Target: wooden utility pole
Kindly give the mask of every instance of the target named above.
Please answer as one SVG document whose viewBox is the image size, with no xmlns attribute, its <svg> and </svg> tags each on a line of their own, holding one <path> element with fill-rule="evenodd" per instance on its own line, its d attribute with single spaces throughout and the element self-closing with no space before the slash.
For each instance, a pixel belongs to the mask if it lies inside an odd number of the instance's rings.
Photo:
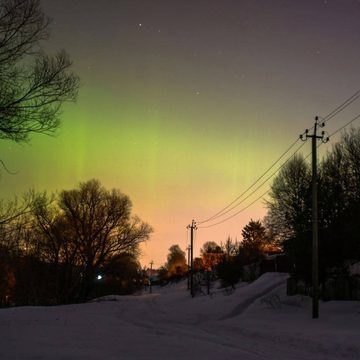
<svg viewBox="0 0 360 360">
<path fill-rule="evenodd" d="M 151 260 L 150 265 L 150 274 L 149 278 L 150 288 L 150 295 L 152 292 L 152 283 L 151 279 L 152 275 L 152 267 L 154 263 L 153 260 Z"/>
<path fill-rule="evenodd" d="M 194 230 L 197 230 L 196 223 L 193 219 L 192 222 L 187 228 L 191 230 L 191 235 L 190 254 L 190 286 L 191 296 L 193 297 L 195 296 L 194 289 L 193 276 L 194 272 L 193 255 L 193 246 Z"/>
<path fill-rule="evenodd" d="M 191 248 L 189 245 L 186 250 L 187 250 L 187 262 L 188 266 L 187 283 L 187 290 L 190 290 L 190 273 L 191 269 L 190 264 L 190 252 Z"/>
<path fill-rule="evenodd" d="M 300 135 L 300 139 L 304 141 L 308 138 L 312 138 L 312 290 L 312 318 L 315 319 L 319 317 L 319 271 L 318 228 L 318 211 L 317 188 L 317 140 L 319 139 L 326 143 L 330 138 L 324 138 L 326 132 L 322 131 L 321 135 L 317 135 L 317 127 L 324 127 L 325 123 L 319 123 L 319 119 L 316 115 L 315 119 L 314 130 L 313 135 L 309 135 L 309 130 L 306 128 L 305 133 Z"/>
</svg>

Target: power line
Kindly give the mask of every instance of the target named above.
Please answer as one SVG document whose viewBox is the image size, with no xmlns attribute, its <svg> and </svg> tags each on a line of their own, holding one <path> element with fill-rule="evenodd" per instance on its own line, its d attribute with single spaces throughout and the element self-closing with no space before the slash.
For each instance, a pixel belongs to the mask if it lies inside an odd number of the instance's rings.
<svg viewBox="0 0 360 360">
<path fill-rule="evenodd" d="M 240 205 L 244 202 L 255 193 L 277 173 L 293 156 L 306 144 L 303 143 L 283 164 L 279 167 L 269 176 L 257 187 L 249 194 L 239 202 L 231 207 L 227 210 L 221 214 L 217 216 L 213 216 L 212 220 L 214 220 L 228 213 Z M 253 186 L 256 184 L 254 183 L 252 186 Z"/>
<path fill-rule="evenodd" d="M 333 132 L 328 136 L 330 138 L 348 126 L 360 118 L 360 114 L 359 114 L 353 118 L 342 126 Z M 317 149 L 325 143 L 321 142 L 317 145 Z M 311 153 L 311 152 L 304 158 L 306 159 L 310 157 Z"/>
<path fill-rule="evenodd" d="M 326 122 L 333 118 L 334 117 L 343 110 L 357 100 L 360 96 L 360 88 L 359 90 L 355 92 L 352 96 L 347 99 L 341 104 L 329 113 L 329 114 L 322 118 L 323 121 Z"/>
<path fill-rule="evenodd" d="M 330 137 L 336 134 L 352 123 L 358 119 L 360 118 L 360 114 L 358 115 L 344 125 L 329 135 L 329 137 Z"/>
<path fill-rule="evenodd" d="M 226 206 L 212 216 L 197 223 L 200 225 L 223 216 L 231 211 L 240 205 L 252 195 L 260 188 L 282 168 L 302 147 L 304 144 L 301 145 L 284 163 L 252 192 L 238 203 L 236 202 L 242 197 L 252 188 L 275 166 L 296 144 L 299 140 L 299 138 L 291 144 L 286 150 L 264 173 L 242 193 Z M 360 97 L 360 89 L 334 109 L 328 114 L 322 118 L 324 123 L 328 121 L 337 115 L 354 102 Z M 238 214 L 246 209 L 261 198 L 262 196 L 244 208 L 230 216 L 214 224 L 207 226 L 199 227 L 202 228 L 206 228 L 215 226 L 224 222 L 232 218 Z M 359 118 L 360 114 L 359 115 L 343 126 L 329 136 L 332 136 Z M 305 159 L 311 155 L 309 154 Z M 269 191 L 268 190 L 263 196 Z"/>
<path fill-rule="evenodd" d="M 324 117 L 320 117 L 323 121 L 324 124 L 328 121 L 333 118 L 358 99 L 360 98 L 360 89 L 353 94 L 353 95 L 348 98 L 342 103 L 325 116 Z M 306 130 L 310 131 L 314 129 L 314 126 L 313 126 L 310 128 Z"/>
<path fill-rule="evenodd" d="M 265 196 L 270 190 L 271 189 L 267 190 L 267 191 L 244 208 L 225 219 L 217 223 L 208 226 L 198 227 L 201 228 L 207 228 L 215 226 L 220 224 L 228 220 L 229 220 L 248 208 L 256 202 Z M 358 119 L 360 118 L 360 114 L 358 114 L 358 115 L 341 127 L 329 135 L 329 137 L 333 136 L 334 135 L 342 130 Z M 277 171 L 281 169 L 296 153 L 300 150 L 305 143 L 303 143 L 290 158 L 288 158 L 286 162 L 271 175 L 265 182 L 277 173 Z M 323 143 L 324 142 L 320 142 L 316 147 L 319 148 Z M 305 158 L 305 159 L 312 155 L 311 151 Z"/>
<path fill-rule="evenodd" d="M 230 203 L 222 209 L 212 216 L 204 220 L 197 222 L 197 224 L 202 224 L 217 218 L 229 212 L 232 208 L 228 211 L 224 212 L 226 210 L 234 204 L 264 177 L 281 159 L 294 147 L 299 140 L 299 138 L 291 144 L 288 148 L 271 166 L 253 183 L 242 193 L 238 196 Z"/>
<path fill-rule="evenodd" d="M 305 144 L 306 143 L 302 143 L 302 144 L 285 162 L 279 167 L 264 181 L 254 190 L 245 198 L 242 200 L 237 204 L 222 214 L 216 217 L 217 218 L 224 215 L 240 205 L 252 195 L 259 189 L 275 175 L 291 158 L 295 156 L 295 155 Z M 270 191 L 268 189 L 266 192 L 244 208 L 225 219 L 217 223 L 208 226 L 198 227 L 201 228 L 206 228 L 214 226 L 222 223 L 232 218 L 249 207 L 265 195 L 265 194 Z"/>
<path fill-rule="evenodd" d="M 223 220 L 211 225 L 205 226 L 201 226 L 197 228 L 209 228 L 218 225 L 227 221 L 236 216 L 247 209 L 252 205 L 258 201 L 259 200 L 263 198 L 270 190 L 269 188 L 267 191 L 257 198 L 252 202 L 245 207 L 228 217 L 224 219 Z"/>
<path fill-rule="evenodd" d="M 348 126 L 360 118 L 360 114 L 358 114 L 358 115 L 339 128 L 333 132 L 328 136 L 330 138 Z M 317 145 L 317 149 L 325 143 L 321 142 Z M 312 154 L 310 153 L 304 158 L 306 159 Z"/>
</svg>

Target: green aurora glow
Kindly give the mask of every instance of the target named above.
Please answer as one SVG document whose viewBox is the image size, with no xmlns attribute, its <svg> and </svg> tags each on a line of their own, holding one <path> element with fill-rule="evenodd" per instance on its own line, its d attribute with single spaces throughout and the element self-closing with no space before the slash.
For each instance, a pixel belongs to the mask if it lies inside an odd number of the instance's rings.
<svg viewBox="0 0 360 360">
<path fill-rule="evenodd" d="M 20 172 L 14 176 L 1 172 L 0 195 L 4 197 L 19 195 L 30 188 L 52 191 L 73 188 L 81 181 L 97 178 L 108 188 L 116 187 L 129 196 L 134 203 L 134 212 L 154 227 L 155 233 L 144 248 L 143 265 L 153 259 L 156 267 L 164 264 L 169 246 L 178 243 L 184 250 L 187 241 L 186 226 L 192 219 L 199 220 L 209 217 L 225 206 L 258 178 L 305 128 L 311 126 L 314 115 L 324 115 L 355 91 L 358 86 L 360 51 L 352 45 L 360 32 L 358 19 L 360 5 L 349 0 L 340 14 L 335 1 L 326 7 L 322 1 L 286 2 L 278 0 L 270 2 L 260 1 L 197 1 L 192 3 L 157 1 L 108 1 L 104 4 L 97 3 L 47 0 L 43 8 L 54 20 L 51 40 L 47 45 L 49 49 L 66 48 L 74 61 L 74 69 L 81 77 L 82 85 L 77 103 L 64 105 L 61 127 L 54 138 L 34 135 L 30 144 L 20 145 L 8 142 L 0 143 L 1 157 L 10 169 Z M 204 241 L 225 241 L 228 235 L 240 238 L 241 229 L 251 218 L 259 219 L 266 213 L 261 201 L 230 221 L 214 228 L 198 230 L 195 254 Z M 343 118 L 330 123 L 328 131 L 333 130 L 350 118 L 345 113 Z M 335 15 L 341 17 L 332 27 L 328 36 L 329 24 Z M 244 206 L 265 191 L 264 186 Z M 338 48 L 341 56 L 333 51 Z"/>
</svg>

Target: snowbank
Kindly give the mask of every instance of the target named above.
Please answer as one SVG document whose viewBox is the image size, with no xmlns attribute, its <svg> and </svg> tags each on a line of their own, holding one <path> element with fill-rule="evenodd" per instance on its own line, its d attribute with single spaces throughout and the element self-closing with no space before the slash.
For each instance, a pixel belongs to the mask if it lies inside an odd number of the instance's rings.
<svg viewBox="0 0 360 360">
<path fill-rule="evenodd" d="M 186 289 L 186 283 L 153 289 L 153 293 L 140 296 L 111 297 L 87 304 L 50 307 L 20 307 L 0 310 L 0 359 L 240 359 L 244 360 L 269 359 L 303 360 L 308 359 L 360 359 L 360 304 L 356 302 L 329 302 L 320 304 L 320 318 L 316 320 L 311 319 L 311 303 L 308 298 L 299 296 L 287 297 L 285 293 L 286 275 L 269 272 L 252 284 L 239 287 L 233 294 L 226 296 L 223 291 L 217 291 L 211 296 L 200 296 L 192 299 Z"/>
</svg>

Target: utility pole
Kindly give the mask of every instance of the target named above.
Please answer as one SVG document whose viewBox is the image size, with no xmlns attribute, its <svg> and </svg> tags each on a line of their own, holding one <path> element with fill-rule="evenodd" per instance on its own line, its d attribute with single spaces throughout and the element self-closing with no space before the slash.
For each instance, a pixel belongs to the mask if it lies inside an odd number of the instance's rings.
<svg viewBox="0 0 360 360">
<path fill-rule="evenodd" d="M 152 292 L 152 283 L 151 279 L 152 275 L 152 267 L 154 263 L 153 260 L 151 260 L 150 265 L 150 275 L 149 279 L 150 287 L 150 295 Z"/>
<path fill-rule="evenodd" d="M 194 291 L 193 275 L 194 271 L 193 256 L 193 246 L 194 230 L 197 230 L 196 223 L 193 219 L 191 225 L 188 225 L 187 228 L 191 230 L 191 235 L 190 254 L 190 284 L 191 296 L 193 297 L 195 296 Z"/>
<path fill-rule="evenodd" d="M 190 252 L 191 248 L 190 245 L 186 248 L 187 252 L 187 262 L 188 266 L 187 283 L 187 290 L 191 289 L 190 288 L 190 268 L 191 270 L 190 265 Z"/>
<path fill-rule="evenodd" d="M 315 319 L 319 317 L 319 266 L 318 235 L 318 211 L 317 188 L 317 141 L 319 138 L 322 142 L 326 142 L 330 139 L 325 137 L 325 132 L 322 130 L 321 135 L 317 135 L 317 127 L 324 127 L 326 123 L 319 123 L 319 119 L 317 115 L 315 118 L 314 131 L 312 135 L 309 135 L 309 129 L 306 129 L 304 134 L 300 134 L 300 139 L 305 142 L 308 138 L 312 138 L 312 284 L 313 288 L 312 301 L 312 318 Z"/>
</svg>

